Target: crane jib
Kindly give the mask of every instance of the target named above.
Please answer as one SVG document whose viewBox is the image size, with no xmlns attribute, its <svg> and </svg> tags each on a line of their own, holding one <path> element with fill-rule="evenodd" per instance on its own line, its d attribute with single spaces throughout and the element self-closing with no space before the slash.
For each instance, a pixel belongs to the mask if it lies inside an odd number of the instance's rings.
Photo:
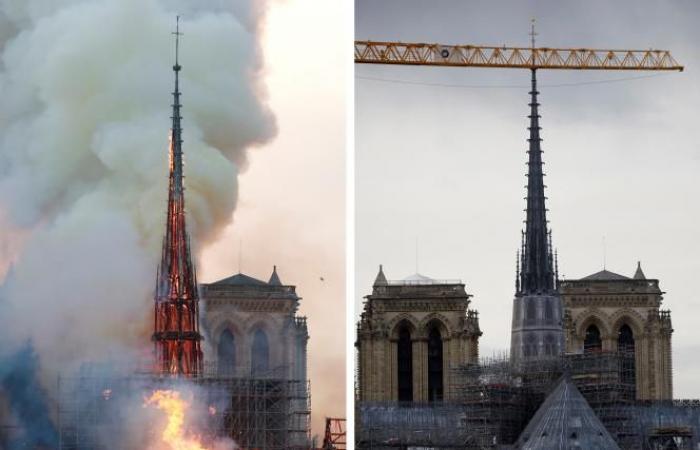
<svg viewBox="0 0 700 450">
<path fill-rule="evenodd" d="M 355 41 L 354 55 L 355 63 L 374 64 L 422 65 L 465 67 L 517 68 L 526 69 L 609 70 L 683 71 L 683 66 L 676 61 L 668 50 L 643 50 L 609 49 L 526 47 L 501 47 L 466 45 L 450 45 L 419 43 Z"/>
</svg>

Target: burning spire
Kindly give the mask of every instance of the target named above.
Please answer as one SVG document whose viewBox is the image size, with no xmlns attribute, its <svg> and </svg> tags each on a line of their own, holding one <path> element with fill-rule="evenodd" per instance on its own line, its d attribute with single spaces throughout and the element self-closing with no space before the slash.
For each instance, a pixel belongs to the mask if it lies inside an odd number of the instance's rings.
<svg viewBox="0 0 700 450">
<path fill-rule="evenodd" d="M 181 68 L 178 57 L 179 47 L 179 17 L 178 15 L 175 36 L 175 63 L 173 67 L 175 83 L 169 151 L 169 185 L 165 235 L 163 241 L 161 262 L 158 269 L 155 298 L 155 327 L 153 337 L 155 344 L 156 370 L 161 374 L 177 376 L 198 376 L 202 369 L 202 354 L 200 346 L 201 336 L 199 332 L 198 300 L 196 276 L 196 271 L 191 259 L 189 237 L 186 230 L 183 173 L 179 80 L 179 72 Z"/>
</svg>

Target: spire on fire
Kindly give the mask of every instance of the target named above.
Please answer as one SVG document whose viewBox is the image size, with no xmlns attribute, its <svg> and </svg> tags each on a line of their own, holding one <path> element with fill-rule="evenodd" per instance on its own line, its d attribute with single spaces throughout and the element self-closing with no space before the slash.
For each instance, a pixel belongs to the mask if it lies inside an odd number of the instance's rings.
<svg viewBox="0 0 700 450">
<path fill-rule="evenodd" d="M 537 96 L 536 75 L 536 70 L 532 69 L 530 110 L 529 143 L 528 157 L 526 227 L 524 232 L 521 253 L 518 295 L 553 293 L 556 289 L 551 242 L 551 236 L 547 226 L 544 187 L 544 177 L 541 144 Z"/>
<path fill-rule="evenodd" d="M 169 185 L 165 235 L 163 241 L 161 262 L 158 269 L 155 299 L 155 327 L 153 337 L 157 368 L 158 373 L 178 376 L 198 376 L 202 369 L 202 354 L 200 346 L 201 336 L 199 332 L 198 302 L 196 272 L 191 259 L 189 237 L 186 230 L 183 173 L 179 80 L 180 67 L 178 58 L 179 46 L 179 16 L 175 34 L 175 64 L 173 68 L 175 79 L 175 88 L 173 93 L 172 122 L 169 151 Z"/>
</svg>

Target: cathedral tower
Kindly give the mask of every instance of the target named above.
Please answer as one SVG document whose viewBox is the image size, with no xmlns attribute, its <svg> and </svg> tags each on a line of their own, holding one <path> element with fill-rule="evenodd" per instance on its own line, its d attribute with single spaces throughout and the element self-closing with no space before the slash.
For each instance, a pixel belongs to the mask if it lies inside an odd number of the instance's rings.
<svg viewBox="0 0 700 450">
<path fill-rule="evenodd" d="M 562 303 L 557 288 L 557 277 L 551 242 L 551 234 L 548 230 L 543 177 L 544 179 L 537 96 L 536 70 L 532 69 L 531 89 L 528 161 L 526 224 L 519 255 L 512 323 L 511 344 L 511 357 L 514 361 L 535 360 L 562 354 L 564 342 L 562 327 Z"/>
<path fill-rule="evenodd" d="M 480 330 L 477 311 L 470 308 L 472 296 L 466 292 L 464 283 L 459 280 L 437 280 L 418 274 L 399 280 L 388 280 L 380 266 L 371 294 L 367 296 L 357 330 L 358 372 L 359 401 L 437 402 L 454 400 L 458 397 L 456 368 L 478 363 Z"/>
<path fill-rule="evenodd" d="M 155 297 L 155 318 L 153 338 L 155 345 L 156 371 L 161 374 L 177 376 L 198 376 L 202 370 L 202 355 L 200 344 L 197 285 L 195 269 L 191 259 L 189 237 L 186 230 L 181 128 L 179 80 L 178 76 L 181 68 L 178 62 L 179 26 L 175 33 L 175 64 L 173 68 L 175 79 L 175 84 L 169 152 L 169 185 L 165 235 L 163 240 L 161 261 L 158 269 Z"/>
</svg>

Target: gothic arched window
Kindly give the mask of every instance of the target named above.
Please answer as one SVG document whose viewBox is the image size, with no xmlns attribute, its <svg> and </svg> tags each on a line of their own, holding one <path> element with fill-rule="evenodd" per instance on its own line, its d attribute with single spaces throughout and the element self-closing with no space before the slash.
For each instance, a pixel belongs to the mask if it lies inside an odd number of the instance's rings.
<svg viewBox="0 0 700 450">
<path fill-rule="evenodd" d="M 596 325 L 592 324 L 587 327 L 585 332 L 584 347 L 584 353 L 595 352 L 600 352 L 602 349 L 602 343 L 600 331 Z"/>
<path fill-rule="evenodd" d="M 430 330 L 428 337 L 428 401 L 441 401 L 443 397 L 443 343 L 441 333 L 437 326 L 433 326 Z"/>
<path fill-rule="evenodd" d="M 253 335 L 253 340 L 251 350 L 251 370 L 254 375 L 261 375 L 269 370 L 269 345 L 266 333 L 261 329 L 257 329 Z"/>
<path fill-rule="evenodd" d="M 618 334 L 618 350 L 622 352 L 626 352 L 630 353 L 634 352 L 635 348 L 635 341 L 633 333 L 630 327 L 626 323 L 620 327 Z"/>
<path fill-rule="evenodd" d="M 629 325 L 625 324 L 620 327 L 618 334 L 618 351 L 624 354 L 623 359 L 623 367 L 622 380 L 624 383 L 635 384 L 636 380 L 635 369 L 636 371 L 635 356 L 635 340 L 633 332 Z"/>
<path fill-rule="evenodd" d="M 409 402 L 413 400 L 413 380 L 412 357 L 412 345 L 411 334 L 407 324 L 402 324 L 398 334 L 397 351 L 398 401 L 405 401 Z"/>
<path fill-rule="evenodd" d="M 226 329 L 220 335 L 217 351 L 218 361 L 218 369 L 220 374 L 232 374 L 236 365 L 236 358 L 235 339 L 233 334 L 230 330 Z"/>
</svg>

